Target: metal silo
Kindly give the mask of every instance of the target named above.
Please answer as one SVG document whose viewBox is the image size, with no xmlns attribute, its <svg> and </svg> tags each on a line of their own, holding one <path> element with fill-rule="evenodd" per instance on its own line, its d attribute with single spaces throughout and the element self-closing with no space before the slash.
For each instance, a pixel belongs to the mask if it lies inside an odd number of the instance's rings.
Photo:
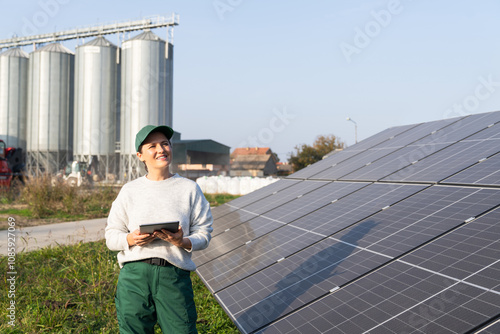
<svg viewBox="0 0 500 334">
<path fill-rule="evenodd" d="M 6 51 L 0 54 L 0 139 L 4 140 L 8 146 L 26 149 L 26 124 L 28 81 L 28 54 L 20 49 L 17 48 Z"/>
<path fill-rule="evenodd" d="M 166 74 L 167 92 L 166 100 L 167 108 L 167 123 L 165 124 L 172 126 L 173 124 L 173 68 L 174 70 L 173 63 L 173 50 L 174 46 L 170 43 L 166 43 L 167 48 L 166 52 L 167 62 Z"/>
<path fill-rule="evenodd" d="M 32 174 L 54 173 L 65 167 L 66 163 L 72 160 L 73 128 L 73 94 L 74 72 L 74 54 L 62 45 L 55 43 L 45 46 L 31 53 L 29 57 L 29 70 L 27 122 L 27 134 L 28 172 Z"/>
<path fill-rule="evenodd" d="M 122 179 L 129 180 L 137 178 L 142 170 L 142 166 L 136 156 L 134 145 L 135 135 L 142 127 L 149 124 L 156 125 L 167 125 L 172 126 L 172 102 L 173 80 L 173 46 L 169 43 L 167 49 L 165 41 L 148 30 L 139 35 L 122 43 L 121 68 L 121 118 L 120 135 L 121 155 L 120 166 Z"/>
<path fill-rule="evenodd" d="M 102 179 L 109 174 L 115 174 L 115 150 L 116 116 L 118 103 L 117 98 L 117 77 L 118 73 L 117 56 L 117 47 L 102 37 L 98 37 L 93 40 L 76 48 L 75 60 L 75 87 L 73 156 L 75 160 L 91 163 L 92 173 Z"/>
</svg>

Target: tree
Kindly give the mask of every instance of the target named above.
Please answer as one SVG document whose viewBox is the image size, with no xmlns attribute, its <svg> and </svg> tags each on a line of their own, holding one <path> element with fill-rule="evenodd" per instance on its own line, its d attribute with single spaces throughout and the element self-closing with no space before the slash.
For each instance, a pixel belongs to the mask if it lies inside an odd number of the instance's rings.
<svg viewBox="0 0 500 334">
<path fill-rule="evenodd" d="M 305 167 L 318 161 L 322 160 L 323 156 L 337 149 L 342 149 L 345 147 L 345 143 L 339 140 L 340 139 L 333 135 L 323 136 L 325 135 L 319 135 L 315 140 L 312 146 L 306 145 L 307 144 L 297 145 L 295 148 L 296 152 L 292 154 L 288 161 L 292 166 L 294 172 L 295 172 Z"/>
</svg>

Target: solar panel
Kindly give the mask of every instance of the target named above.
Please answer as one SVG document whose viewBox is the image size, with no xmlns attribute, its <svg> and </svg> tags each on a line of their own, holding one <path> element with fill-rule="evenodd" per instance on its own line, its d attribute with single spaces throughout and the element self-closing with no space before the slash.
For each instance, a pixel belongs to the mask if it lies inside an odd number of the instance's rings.
<svg viewBox="0 0 500 334">
<path fill-rule="evenodd" d="M 498 333 L 500 317 L 500 111 L 389 129 L 343 151 L 332 154 L 322 161 L 288 177 L 278 190 L 264 190 L 248 199 L 243 197 L 221 209 L 214 223 L 216 233 L 206 253 L 194 256 L 199 275 L 242 333 Z"/>
<path fill-rule="evenodd" d="M 402 135 L 407 131 L 412 129 L 418 126 L 420 124 L 412 124 L 408 125 L 405 125 L 394 127 L 389 128 L 378 133 L 350 147 L 350 149 L 358 151 L 363 151 L 374 147 L 394 138 Z"/>
<path fill-rule="evenodd" d="M 237 210 L 237 208 L 229 205 L 226 203 L 219 206 L 211 208 L 213 219 L 218 219 L 236 210 Z"/>
<path fill-rule="evenodd" d="M 457 174 L 450 177 L 443 181 L 445 183 L 465 184 L 480 185 L 500 185 L 500 154 L 497 154 L 487 159 L 481 160 L 476 164 L 465 170 Z"/>
<path fill-rule="evenodd" d="M 249 201 L 239 201 L 236 203 L 242 207 L 238 208 L 232 206 L 233 201 L 226 207 L 230 207 L 234 210 L 218 219 L 218 224 L 214 225 L 214 231 L 212 232 L 212 236 L 216 236 L 226 230 L 234 227 L 257 216 L 262 213 L 270 210 L 277 206 L 292 200 L 299 196 L 306 194 L 308 192 L 325 185 L 330 182 L 306 181 L 300 181 L 282 180 L 287 182 L 286 192 L 282 192 L 278 190 L 271 193 L 267 196 L 261 199 L 252 195 L 252 203 Z M 241 197 L 235 200 L 236 201 L 240 199 Z"/>
<path fill-rule="evenodd" d="M 430 122 L 435 126 L 432 132 L 421 139 L 374 162 L 341 178 L 343 180 L 353 180 L 376 181 L 384 178 L 389 175 L 385 180 L 394 181 L 398 181 L 403 180 L 411 174 L 415 173 L 419 168 L 414 165 L 425 158 L 434 154 L 451 145 L 456 141 L 464 139 L 481 130 L 487 127 L 497 120 L 498 116 L 493 113 L 493 115 L 489 114 L 474 115 L 467 118 L 448 120 L 448 122 Z M 442 173 L 449 170 L 446 168 L 438 171 Z M 399 170 L 402 170 L 394 175 L 390 175 L 394 173 Z M 440 125 L 445 125 L 441 128 L 436 130 Z M 443 154 L 448 157 L 448 152 Z M 436 157 L 436 160 L 441 159 Z"/>
<path fill-rule="evenodd" d="M 365 333 L 464 333 L 500 313 L 500 300 L 497 293 L 483 290 L 477 287 L 456 281 L 440 275 L 396 261 L 372 273 L 345 287 L 327 295 L 301 310 L 280 320 L 268 327 L 255 333 L 344 333 L 348 334 Z"/>
<path fill-rule="evenodd" d="M 449 276 L 487 290 L 493 289 L 500 293 L 500 267 L 498 267 L 500 260 L 500 226 L 500 209 L 496 209 L 482 216 L 447 234 L 433 242 L 405 256 L 400 260 L 412 265 L 439 273 L 444 276 Z"/>
<path fill-rule="evenodd" d="M 380 184 L 374 184 L 362 189 L 357 192 L 316 211 L 309 214 L 291 223 L 290 225 L 315 232 L 327 236 L 337 232 L 342 229 L 391 205 L 425 188 L 424 186 L 410 185 Z"/>
<path fill-rule="evenodd" d="M 324 186 L 296 198 L 282 205 L 278 203 L 275 208 L 264 213 L 263 218 L 245 211 L 246 217 L 257 217 L 251 220 L 247 220 L 240 219 L 240 211 L 234 212 L 222 218 L 218 222 L 216 231 L 214 231 L 212 240 L 207 250 L 203 252 L 196 252 L 193 259 L 198 266 L 238 247 L 255 238 L 264 234 L 256 231 L 262 223 L 262 219 L 267 217 L 268 230 L 265 232 L 269 232 L 277 228 L 331 203 L 331 202 L 355 191 L 367 185 L 367 183 L 355 183 L 335 182 L 333 183 L 328 183 Z M 313 184 L 318 184 L 317 182 L 309 181 L 304 181 Z M 248 224 L 240 224 L 246 221 L 248 221 Z M 221 232 L 222 227 L 227 228 Z M 279 221 L 274 218 L 278 217 Z M 253 226 L 256 226 L 255 231 Z"/>
<path fill-rule="evenodd" d="M 218 235 L 211 240 L 209 248 L 202 252 L 198 252 L 194 258 L 193 261 L 199 266 L 226 253 L 234 250 L 250 241 L 268 233 L 282 226 L 283 224 L 279 222 L 260 217 L 257 217 L 243 224 L 241 224 L 231 229 L 226 230 L 223 234 Z"/>
<path fill-rule="evenodd" d="M 208 282 L 214 290 L 220 289 L 233 283 L 242 277 L 249 275 L 303 248 L 314 240 L 317 241 L 323 239 L 325 235 L 306 232 L 299 227 L 295 228 L 281 229 L 267 235 L 256 242 L 252 242 L 227 254 L 208 264 L 208 270 L 206 266 L 199 267 L 200 277 Z M 400 200 L 424 188 L 423 186 L 379 184 L 366 187 L 329 205 L 334 207 L 341 219 L 337 219 L 337 229 L 341 229 L 347 224 L 353 223 L 380 210 L 384 207 Z M 343 199 L 351 202 L 353 196 L 360 197 L 360 202 L 354 201 L 355 205 L 347 206 L 342 204 Z M 222 276 L 230 266 L 234 271 L 236 266 L 242 267 L 235 274 Z M 220 274 L 216 277 L 210 277 L 215 267 Z M 262 255 L 258 253 L 258 248 L 264 248 L 268 251 Z M 235 263 L 232 259 L 236 259 L 240 263 Z M 284 264 L 289 266 L 288 261 Z"/>
<path fill-rule="evenodd" d="M 457 226 L 463 222 L 484 212 L 500 204 L 500 189 L 481 189 L 435 186 L 419 193 L 373 217 L 379 223 L 368 236 L 359 241 L 361 247 L 390 256 L 398 256 L 427 241 Z"/>
<path fill-rule="evenodd" d="M 416 126 L 396 137 L 393 137 L 391 141 L 386 141 L 378 145 L 377 144 L 377 148 L 398 147 L 397 148 L 403 147 L 423 138 L 434 135 L 438 131 L 443 129 L 451 125 L 460 121 L 463 117 L 459 118 L 454 118 L 442 120 L 419 124 L 420 125 Z"/>
<path fill-rule="evenodd" d="M 313 169 L 311 168 L 308 177 L 315 179 L 321 179 L 332 180 L 337 179 L 355 169 L 360 168 L 369 163 L 393 152 L 416 139 L 420 138 L 425 134 L 430 133 L 432 128 L 438 128 L 453 121 L 442 122 L 433 122 L 438 124 L 432 124 L 432 126 L 425 124 L 421 124 L 409 127 L 404 127 L 405 130 L 391 137 L 368 149 L 361 151 L 354 148 L 353 149 L 356 154 L 353 154 L 346 159 L 332 163 L 331 162 L 329 168 L 320 168 L 323 170 L 314 170 L 316 173 L 312 173 Z M 340 163 L 346 160 L 349 163 Z"/>
<path fill-rule="evenodd" d="M 482 159 L 495 154 L 500 151 L 500 138 L 496 138 L 496 134 L 500 133 L 500 124 L 490 127 L 477 134 L 470 137 L 466 140 L 461 141 L 447 147 L 442 150 L 419 161 L 383 179 L 389 181 L 438 182 L 468 167 Z"/>
<path fill-rule="evenodd" d="M 333 201 L 337 200 L 368 185 L 370 183 L 355 182 L 357 183 L 341 182 L 331 182 L 325 186 L 315 190 L 307 194 L 285 204 L 277 207 L 265 213 L 264 215 L 269 218 L 278 220 L 284 223 L 288 223 L 299 218 L 319 209 L 329 204 Z"/>
<path fill-rule="evenodd" d="M 300 182 L 299 180 L 292 180 L 282 179 L 266 187 L 260 188 L 246 195 L 212 209 L 212 215 L 214 219 L 218 221 L 218 224 L 214 225 L 214 230 L 212 236 L 216 235 L 226 229 L 248 220 L 256 216 L 256 214 L 249 213 L 248 211 L 235 212 L 239 210 L 239 209 L 277 193 L 282 190 L 292 186 Z"/>
<path fill-rule="evenodd" d="M 259 328 L 250 326 L 252 317 L 267 305 L 273 305 L 273 301 L 279 300 L 279 305 L 274 305 L 272 312 L 268 310 L 261 318 L 270 322 L 323 295 L 329 291 L 345 284 L 389 261 L 411 249 L 429 240 L 429 230 L 442 229 L 446 231 L 453 227 L 462 223 L 467 219 L 500 203 L 499 192 L 494 190 L 487 194 L 454 187 L 433 187 L 417 194 L 339 233 L 285 259 L 258 273 L 219 292 L 219 298 L 224 299 L 228 296 L 237 296 L 239 291 L 244 291 L 246 297 L 240 297 L 237 302 L 225 304 L 228 311 L 238 325 L 247 333 Z M 400 214 L 410 207 L 421 206 L 423 198 L 437 199 L 445 203 L 434 203 L 421 208 L 421 212 L 410 217 L 405 217 Z M 349 222 L 350 215 L 340 213 L 336 223 L 330 223 L 326 234 L 343 229 Z M 432 206 L 445 206 L 455 214 L 443 218 L 443 212 L 432 215 L 426 213 L 432 211 Z M 485 199 L 484 207 L 474 207 L 466 205 L 474 196 L 480 196 Z M 265 282 L 267 277 L 271 277 L 277 282 L 274 286 L 264 287 L 254 282 Z M 385 185 L 372 185 L 344 198 L 346 200 L 370 188 Z M 422 226 L 420 237 L 410 231 Z M 398 223 L 406 226 L 399 231 L 395 227 Z M 444 219 L 446 223 L 436 223 Z M 410 194 L 406 188 L 406 196 Z M 339 200 L 339 206 L 344 207 Z"/>
<path fill-rule="evenodd" d="M 410 145 L 383 157 L 360 169 L 354 171 L 340 178 L 342 180 L 377 181 L 406 167 L 417 161 L 450 145 L 450 144 L 441 143 L 441 144 L 436 143 L 432 145 Z"/>
<path fill-rule="evenodd" d="M 227 203 L 219 207 L 214 208 L 213 213 L 214 219 L 233 211 L 237 208 L 241 208 L 254 202 L 271 195 L 295 184 L 301 181 L 295 180 L 283 179 L 273 183 L 268 186 L 260 188 L 246 195 L 231 201 L 229 206 Z"/>
<path fill-rule="evenodd" d="M 460 333 L 474 329 L 486 323 L 483 333 L 493 333 L 496 326 L 489 323 L 488 319 L 500 315 L 500 224 L 500 209 L 495 209 L 402 257 L 382 268 L 341 289 L 331 291 L 322 298 L 292 315 L 284 318 L 262 332 L 269 333 L 285 333 L 284 328 L 299 333 L 314 327 L 315 331 L 326 329 L 341 333 Z M 298 319 L 304 320 L 298 327 L 292 322 Z M 322 307 L 326 307 L 327 312 L 318 312 Z M 262 318 L 254 317 L 255 323 Z"/>
<path fill-rule="evenodd" d="M 500 121 L 500 112 L 490 112 L 492 113 L 477 114 L 464 117 L 444 128 L 438 131 L 432 135 L 424 138 L 418 143 L 420 144 L 447 143 L 453 143 L 464 139 Z"/>
<path fill-rule="evenodd" d="M 326 170 L 311 177 L 312 179 L 327 180 L 336 180 L 349 173 L 353 170 L 358 169 L 373 161 L 385 156 L 397 150 L 397 148 L 384 148 L 380 149 L 373 149 L 367 150 L 348 160 L 349 163 L 340 164 L 337 166 L 332 167 Z"/>
<path fill-rule="evenodd" d="M 244 207 L 244 210 L 250 212 L 259 214 L 263 213 L 297 198 L 297 197 L 302 196 L 308 193 L 329 183 L 324 181 L 302 181 L 288 188 L 286 192 L 277 192 L 261 200 Z"/>
<path fill-rule="evenodd" d="M 309 166 L 289 176 L 288 178 L 308 178 L 320 172 L 338 164 L 348 159 L 369 148 L 389 140 L 394 137 L 416 126 L 417 125 L 409 125 L 407 126 L 401 126 L 387 129 L 357 144 L 342 151 L 334 152 L 330 153 L 327 158 L 315 164 Z"/>
<path fill-rule="evenodd" d="M 257 214 L 248 211 L 242 210 L 236 210 L 222 217 L 217 219 L 217 224 L 214 224 L 212 235 L 212 239 L 225 231 L 241 224 L 249 220 L 258 216 Z"/>
<path fill-rule="evenodd" d="M 365 151 L 348 160 L 348 164 L 342 164 L 326 169 L 322 172 L 315 175 L 311 178 L 323 180 L 334 180 L 338 179 L 353 180 L 357 178 L 347 177 L 348 174 L 359 169 L 370 165 L 380 159 L 386 157 L 386 161 L 393 161 L 393 159 L 400 161 L 400 165 L 390 164 L 393 166 L 401 168 L 411 165 L 411 170 L 416 169 L 413 165 L 414 159 L 420 159 L 438 151 L 447 146 L 454 140 L 464 138 L 492 124 L 490 122 L 498 120 L 496 116 L 486 115 L 477 116 L 473 115 L 469 120 L 472 125 L 465 127 L 464 118 L 441 121 L 431 122 L 427 124 L 417 126 L 407 131 L 400 136 L 401 138 L 396 137 L 389 141 L 384 142 L 380 145 Z M 416 149 L 399 152 L 399 149 L 409 144 L 411 140 L 422 139 L 412 145 L 417 145 Z M 398 174 L 393 177 L 388 178 L 389 181 L 399 180 L 402 174 Z M 401 172 L 404 175 L 411 174 L 406 169 Z"/>
<path fill-rule="evenodd" d="M 299 171 L 287 177 L 287 179 L 306 179 L 327 169 L 331 167 L 360 153 L 361 152 L 356 150 L 350 149 L 345 150 L 332 152 L 327 157 L 322 160 Z"/>
<path fill-rule="evenodd" d="M 459 142 L 445 149 L 434 155 L 428 157 L 411 166 L 404 169 L 399 172 L 382 179 L 382 180 L 395 181 L 432 182 L 438 182 L 474 164 L 483 159 L 500 152 L 500 139 L 495 140 L 486 140 L 478 142 L 473 142 L 469 141 Z M 440 167 L 445 164 L 445 168 Z"/>
<path fill-rule="evenodd" d="M 264 325 L 277 319 L 323 296 L 336 286 L 333 280 L 341 274 L 343 280 L 353 280 L 361 273 L 368 271 L 371 267 L 387 260 L 386 258 L 377 254 L 369 254 L 351 244 L 352 239 L 348 235 L 342 243 L 328 238 L 278 263 L 218 293 L 218 298 L 226 301 L 225 306 L 242 332 L 251 332 L 258 329 Z M 358 225 L 358 232 L 370 233 L 370 224 Z M 346 268 L 350 269 L 347 273 Z"/>
<path fill-rule="evenodd" d="M 245 245 L 223 255 L 218 258 L 198 267 L 197 271 L 200 277 L 208 286 L 211 291 L 216 292 L 255 272 L 260 270 L 278 261 L 282 258 L 306 247 L 324 238 L 320 235 L 286 225 L 256 240 L 250 240 Z"/>
</svg>

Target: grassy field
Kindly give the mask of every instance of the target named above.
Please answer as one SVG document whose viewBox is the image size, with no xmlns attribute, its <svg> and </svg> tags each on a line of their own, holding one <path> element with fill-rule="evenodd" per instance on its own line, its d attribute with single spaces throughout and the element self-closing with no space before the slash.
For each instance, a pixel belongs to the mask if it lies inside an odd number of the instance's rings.
<svg viewBox="0 0 500 334">
<path fill-rule="evenodd" d="M 108 250 L 104 241 L 96 242 L 42 249 L 38 251 L 17 254 L 15 261 L 15 297 L 10 299 L 8 293 L 0 293 L 0 300 L 2 319 L 0 323 L 0 333 L 118 333 L 114 296 L 119 270 L 116 259 L 116 253 Z M 194 272 L 192 277 L 198 314 L 197 328 L 200 333 L 238 333 L 237 329 Z M 15 300 L 15 327 L 8 325 L 7 308 L 11 300 Z M 8 284 L 7 257 L 1 256 L 0 261 L 2 272 L 2 281 Z M 162 333 L 158 326 L 155 333 Z M 7 290 L 8 285 L 3 289 Z"/>
<path fill-rule="evenodd" d="M 15 259 L 15 284 L 8 280 L 11 276 L 7 257 L 0 256 L 0 266 L 5 289 L 0 295 L 1 314 L 0 333 L 118 333 L 114 297 L 119 271 L 115 252 L 109 251 L 103 241 L 89 243 L 82 243 L 70 246 L 53 247 L 27 253 L 17 253 Z M 8 227 L 8 216 L 15 216 L 17 227 L 45 224 L 54 222 L 106 217 L 119 189 L 113 187 L 75 188 L 62 186 L 52 187 L 49 180 L 40 179 L 15 194 L 4 192 L 0 197 L 0 229 Z M 196 274 L 191 274 L 198 314 L 197 326 L 199 333 L 240 333 Z M 238 197 L 230 195 L 205 195 L 213 207 Z M 15 327 L 9 326 L 8 309 L 11 300 L 15 300 Z M 156 333 L 161 333 L 161 329 L 157 326 Z"/>
</svg>

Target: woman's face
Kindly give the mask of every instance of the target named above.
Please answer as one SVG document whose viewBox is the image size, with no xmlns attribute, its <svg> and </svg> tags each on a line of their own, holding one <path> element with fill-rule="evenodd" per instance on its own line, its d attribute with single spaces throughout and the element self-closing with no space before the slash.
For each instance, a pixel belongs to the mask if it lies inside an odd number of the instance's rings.
<svg viewBox="0 0 500 334">
<path fill-rule="evenodd" d="M 154 169 L 161 169 L 168 168 L 172 161 L 172 149 L 167 138 L 163 133 L 159 132 L 154 132 L 149 134 L 147 138 L 143 141 L 141 152 L 137 152 L 137 155 L 141 161 L 145 162 L 149 171 L 151 171 Z"/>
</svg>

